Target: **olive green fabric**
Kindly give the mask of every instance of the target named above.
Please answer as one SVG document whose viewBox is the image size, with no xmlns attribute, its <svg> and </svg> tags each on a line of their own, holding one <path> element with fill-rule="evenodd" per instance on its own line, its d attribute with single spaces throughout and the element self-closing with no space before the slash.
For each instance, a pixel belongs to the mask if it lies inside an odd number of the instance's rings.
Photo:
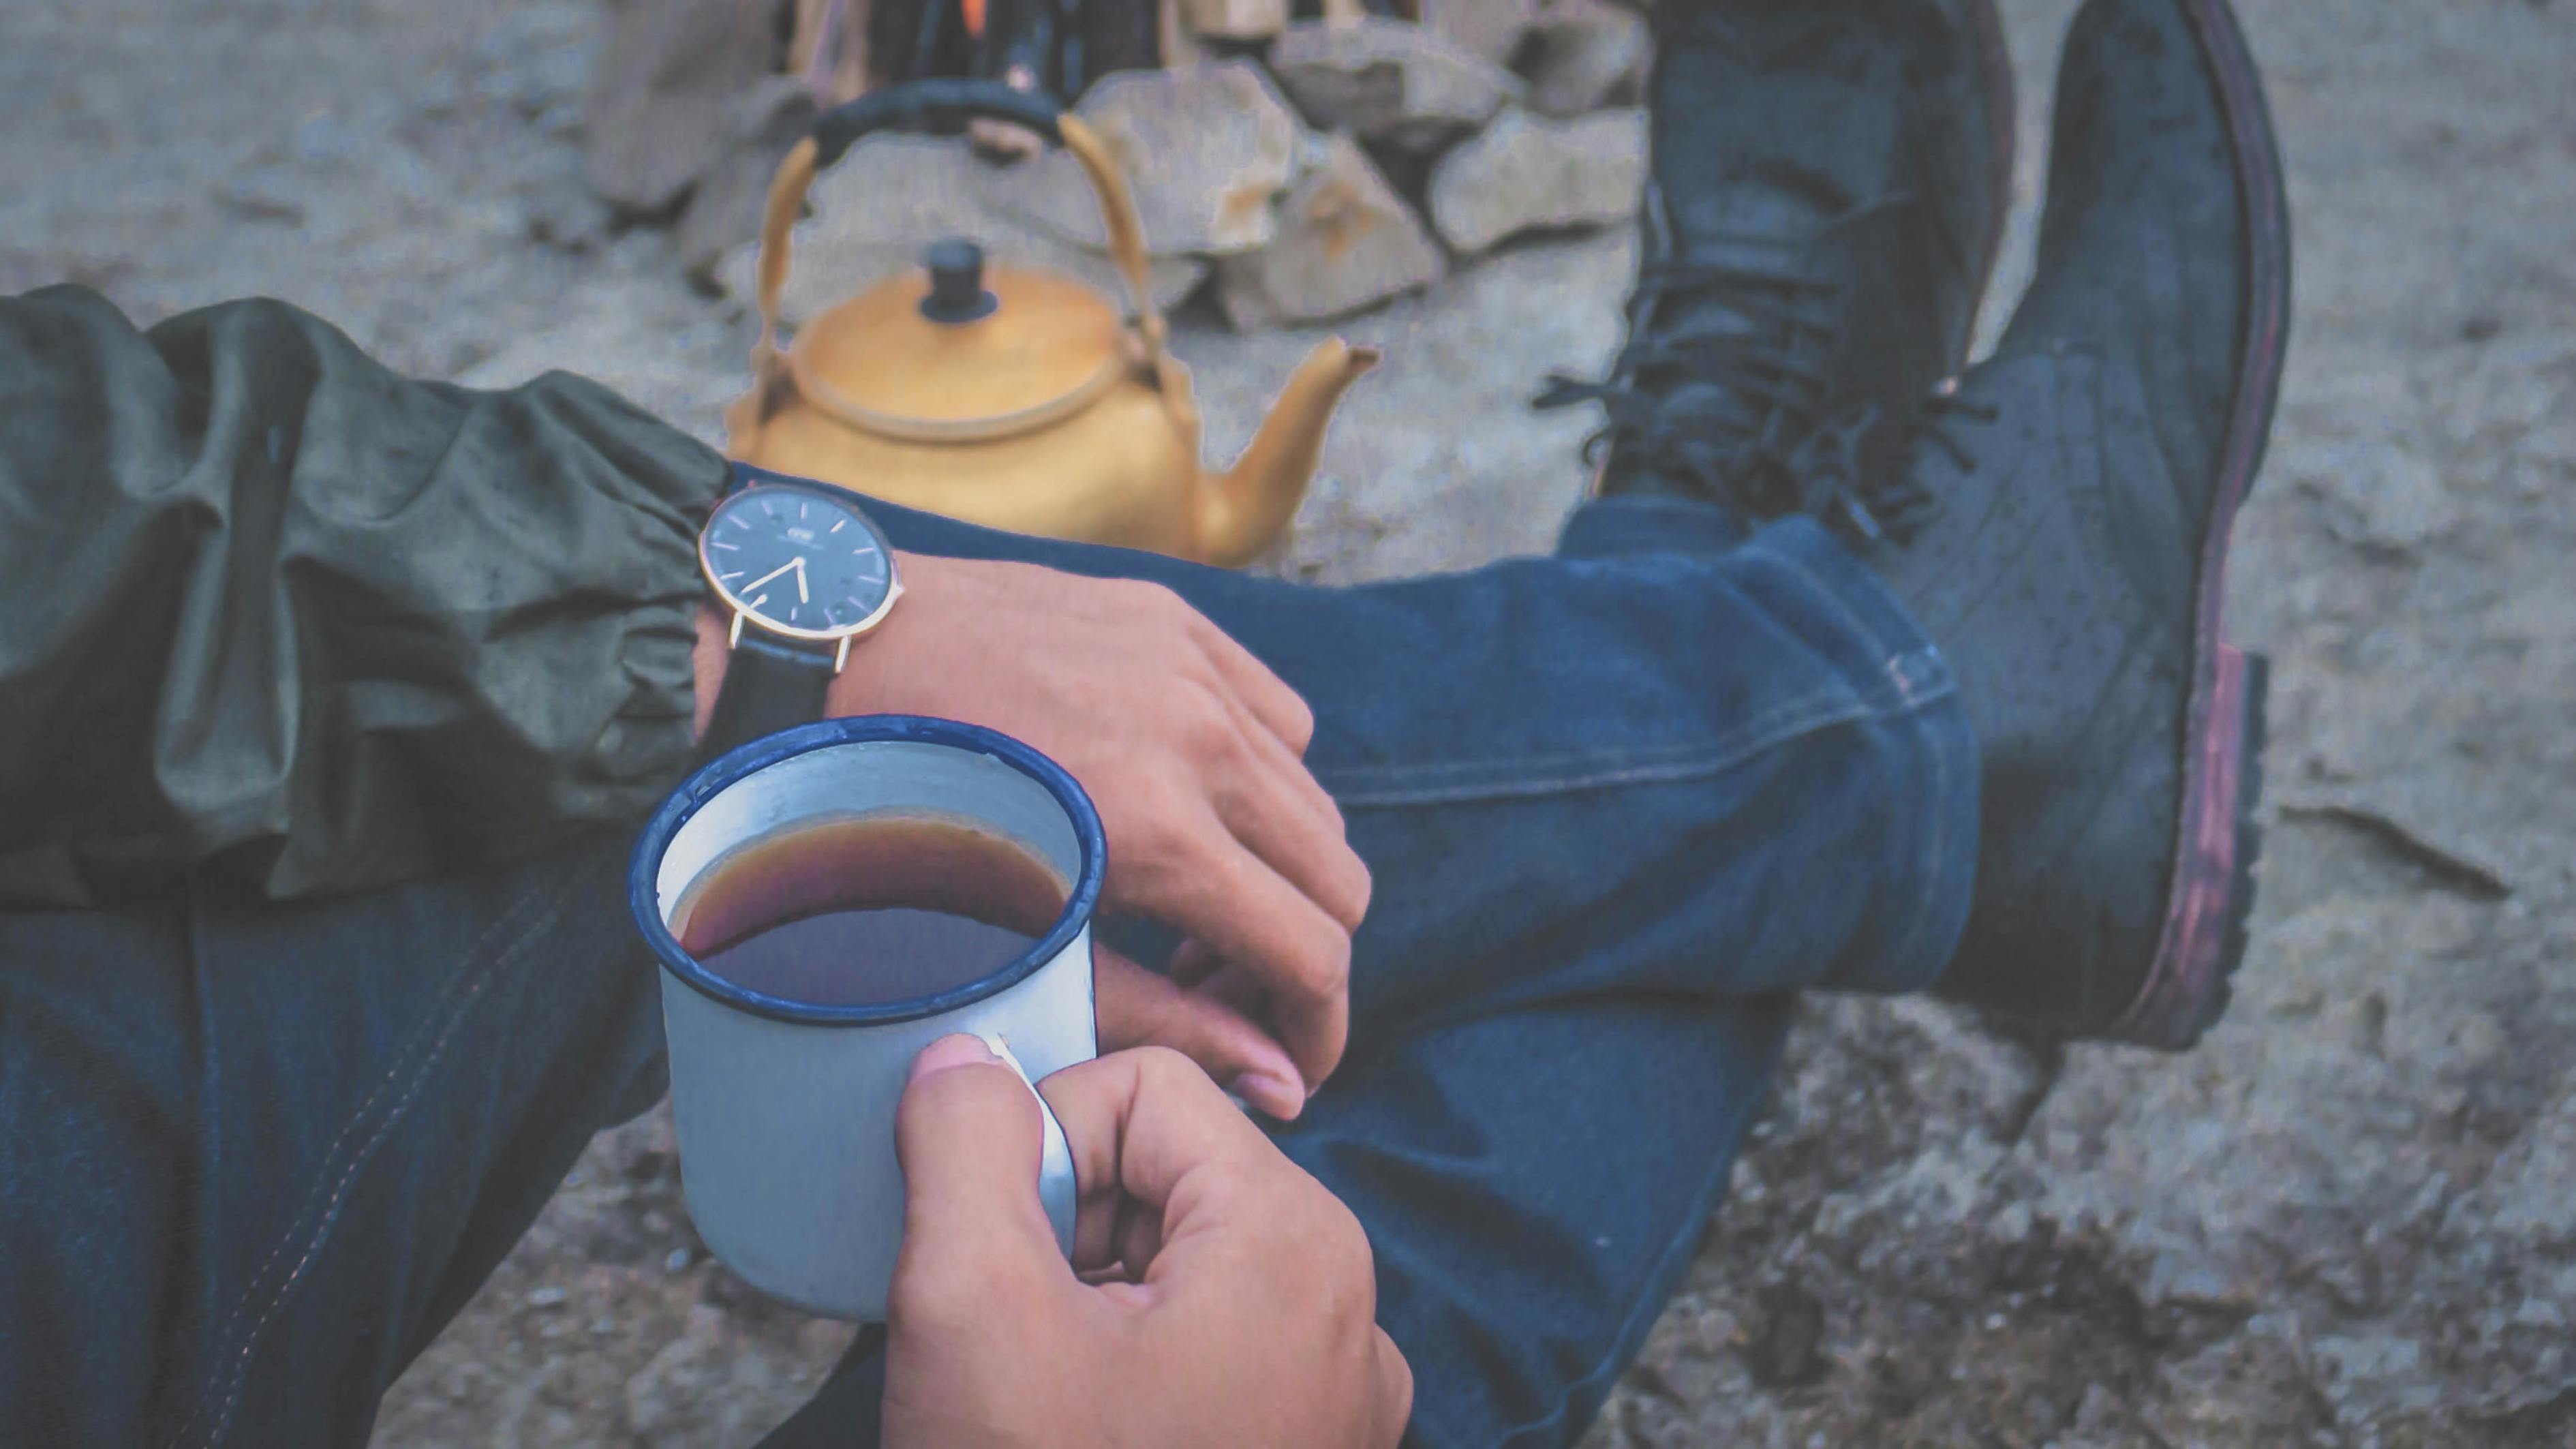
<svg viewBox="0 0 2576 1449">
<path fill-rule="evenodd" d="M 281 899 L 355 890 L 529 850 L 574 828 L 644 814 L 689 764 L 696 529 L 726 476 L 720 455 L 585 380 L 554 373 L 507 392 L 482 392 L 395 376 L 330 325 L 277 301 L 227 302 L 139 331 L 95 293 L 62 286 L 0 301 L 0 906 L 77 905 L 186 880 Z"/>
</svg>

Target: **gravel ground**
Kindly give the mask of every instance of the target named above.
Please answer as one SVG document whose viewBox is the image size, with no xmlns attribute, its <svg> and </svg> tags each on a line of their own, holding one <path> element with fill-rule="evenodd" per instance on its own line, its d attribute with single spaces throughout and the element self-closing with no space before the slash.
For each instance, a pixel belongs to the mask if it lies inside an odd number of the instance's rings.
<svg viewBox="0 0 2576 1449">
<path fill-rule="evenodd" d="M 2576 932 L 2576 603 L 2568 592 L 2576 441 L 2576 7 L 2542 0 L 2247 0 L 2288 154 L 2301 251 L 2295 346 L 2268 475 L 2239 535 L 2236 631 L 2276 661 L 2264 890 L 2236 1011 L 2192 1057 L 2018 1045 L 1925 1003 L 1816 1002 L 1701 1262 L 1587 1445 L 2564 1446 L 2576 1440 Z M 682 286 L 664 233 L 613 226 L 578 186 L 579 101 L 598 16 L 566 0 L 97 0 L 0 8 L 0 291 L 80 279 L 143 316 L 257 291 L 315 307 L 401 367 L 486 384 L 560 365 L 596 375 L 704 435 L 741 377 L 749 332 L 739 308 Z M 746 1444 L 811 1389 L 847 1333 L 761 1302 L 703 1256 L 680 1207 L 664 1117 L 606 1134 L 485 1292 L 387 1400 L 385 1445 Z M 1393 359 L 1355 393 L 1279 571 L 1328 581 L 1387 576 L 1540 548 L 1578 487 L 1581 420 L 1523 410 L 1540 371 L 1597 366 L 1613 345 L 1630 240 L 1616 234 L 1509 249 L 1421 300 L 1349 324 Z M 1219 444 L 1236 442 L 1307 336 L 1240 337 L 1186 330 Z M 2039 178 L 2050 62 L 2067 0 L 2005 0 L 2024 74 L 2023 202 Z"/>
</svg>

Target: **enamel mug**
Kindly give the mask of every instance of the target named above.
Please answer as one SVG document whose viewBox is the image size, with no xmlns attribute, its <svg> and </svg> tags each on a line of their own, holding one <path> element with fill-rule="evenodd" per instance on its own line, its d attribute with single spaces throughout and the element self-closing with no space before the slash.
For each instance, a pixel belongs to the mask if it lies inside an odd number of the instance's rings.
<svg viewBox="0 0 2576 1449">
<path fill-rule="evenodd" d="M 1091 926 L 1106 863 L 1102 825 L 1086 795 L 1063 769 L 1027 745 L 992 731 L 947 720 L 865 715 L 800 726 L 746 744 L 700 768 L 664 803 L 643 832 L 629 874 L 630 903 L 638 926 L 660 963 L 671 1087 L 687 1204 L 700 1235 L 727 1265 L 757 1289 L 819 1315 L 882 1322 L 903 1225 L 903 1184 L 895 1149 L 895 1114 L 914 1056 L 934 1039 L 961 1032 L 979 1036 L 1030 1082 L 1096 1055 Z M 762 994 L 715 975 L 679 945 L 672 916 L 693 885 L 737 849 L 804 826 L 874 814 L 927 816 L 968 823 L 1024 847 L 1071 885 L 1055 926 L 1017 958 L 965 984 L 916 1000 L 822 1005 Z M 1069 1255 L 1077 1194 L 1063 1129 L 1039 1098 L 1045 1144 L 1037 1189 L 1061 1246 Z"/>
</svg>

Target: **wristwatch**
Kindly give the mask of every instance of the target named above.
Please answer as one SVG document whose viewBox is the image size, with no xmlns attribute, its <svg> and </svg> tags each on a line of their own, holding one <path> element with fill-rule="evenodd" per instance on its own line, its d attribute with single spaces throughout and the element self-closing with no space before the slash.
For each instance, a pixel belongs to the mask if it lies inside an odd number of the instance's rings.
<svg viewBox="0 0 2576 1449">
<path fill-rule="evenodd" d="M 719 606 L 730 613 L 728 666 L 700 748 L 707 759 L 756 738 L 823 717 L 830 683 L 846 663 L 853 641 L 882 624 L 902 592 L 890 543 L 846 489 L 735 463 L 733 489 L 715 505 L 699 537 L 700 566 Z"/>
</svg>

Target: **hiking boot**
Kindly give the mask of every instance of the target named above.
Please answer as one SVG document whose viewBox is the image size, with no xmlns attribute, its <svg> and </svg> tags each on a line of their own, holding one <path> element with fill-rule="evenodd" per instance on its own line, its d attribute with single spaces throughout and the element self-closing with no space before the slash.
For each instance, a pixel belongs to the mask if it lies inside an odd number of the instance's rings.
<svg viewBox="0 0 2576 1449">
<path fill-rule="evenodd" d="M 1552 377 L 1538 407 L 1600 401 L 1609 421 L 1592 445 L 1609 444 L 1594 493 L 1658 492 L 1724 503 L 1752 518 L 1772 518 L 1800 506 L 1798 452 L 1828 416 L 1874 468 L 1894 465 L 1901 440 L 1895 421 L 1961 363 L 2009 204 L 2014 118 L 2009 58 L 1991 0 L 1703 0 L 1654 6 L 1657 54 L 1649 95 L 1652 174 L 1642 218 L 1640 276 L 1627 308 L 1628 340 L 1603 383 Z"/>
<path fill-rule="evenodd" d="M 2220 612 L 2230 528 L 2258 469 L 2283 361 L 2290 263 L 2281 171 L 2255 67 L 2225 0 L 2089 0 L 2065 41 L 2036 278 L 1996 353 L 1932 408 L 1904 471 L 1856 488 L 1889 532 L 1920 534 L 1863 548 L 1955 666 L 1979 737 L 1984 769 L 1977 884 L 1966 936 L 1935 992 L 2060 1033 L 2182 1049 L 2224 1010 L 2251 903 L 2265 664 L 2224 641 Z"/>
</svg>

